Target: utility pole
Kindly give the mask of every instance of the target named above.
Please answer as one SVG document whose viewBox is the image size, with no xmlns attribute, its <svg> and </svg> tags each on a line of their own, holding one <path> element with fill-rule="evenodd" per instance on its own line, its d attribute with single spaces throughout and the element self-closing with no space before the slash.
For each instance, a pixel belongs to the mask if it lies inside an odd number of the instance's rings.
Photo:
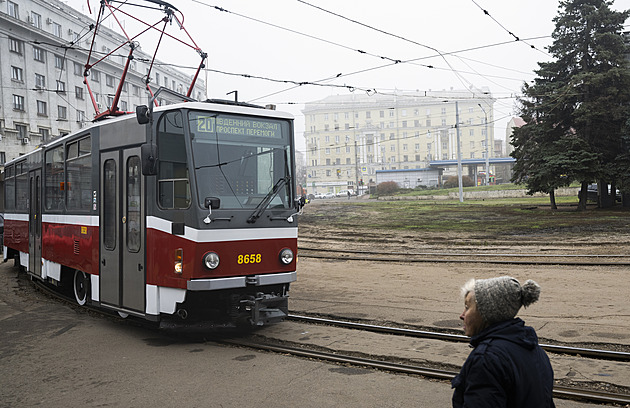
<svg viewBox="0 0 630 408">
<path fill-rule="evenodd" d="M 485 118 L 485 143 L 486 147 L 485 156 L 485 175 L 486 173 L 485 181 L 485 185 L 488 186 L 489 184 L 489 159 L 490 151 L 488 141 L 488 119 L 486 111 L 481 104 L 480 102 L 478 105 L 482 110 L 484 112 Z"/>
<path fill-rule="evenodd" d="M 463 196 L 462 173 L 462 161 L 461 156 L 460 139 L 459 112 L 458 105 L 458 101 L 455 102 L 456 108 L 456 123 L 455 128 L 456 126 L 457 146 L 457 163 L 458 175 L 459 197 L 459 201 L 463 203 Z"/>
<path fill-rule="evenodd" d="M 359 193 L 359 164 L 358 159 L 357 144 L 356 137 L 354 141 L 355 162 L 355 185 L 356 189 L 355 193 L 358 197 Z"/>
</svg>

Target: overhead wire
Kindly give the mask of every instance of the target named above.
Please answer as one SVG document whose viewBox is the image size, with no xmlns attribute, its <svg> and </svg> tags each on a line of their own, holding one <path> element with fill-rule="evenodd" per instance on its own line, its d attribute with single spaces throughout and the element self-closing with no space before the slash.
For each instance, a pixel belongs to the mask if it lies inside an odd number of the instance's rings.
<svg viewBox="0 0 630 408">
<path fill-rule="evenodd" d="M 550 56 L 549 54 L 539 49 L 533 45 L 523 40 L 508 29 L 488 12 L 488 11 L 478 4 L 475 0 L 471 0 L 479 9 L 483 11 L 483 13 L 489 17 L 498 25 L 510 35 L 518 42 L 522 42 L 527 45 L 531 48 L 544 54 L 548 56 Z"/>
</svg>

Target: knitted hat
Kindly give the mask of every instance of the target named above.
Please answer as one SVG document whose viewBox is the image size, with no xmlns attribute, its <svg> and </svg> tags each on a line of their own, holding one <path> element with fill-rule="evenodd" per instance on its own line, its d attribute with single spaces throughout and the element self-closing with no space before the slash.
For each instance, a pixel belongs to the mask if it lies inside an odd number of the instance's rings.
<svg viewBox="0 0 630 408">
<path fill-rule="evenodd" d="M 526 307 L 535 302 L 539 299 L 540 291 L 540 286 L 532 280 L 527 280 L 522 287 L 517 279 L 507 276 L 480 280 L 475 280 L 474 291 L 477 307 L 483 319 L 489 324 L 511 319 L 515 317 L 521 306 Z"/>
</svg>

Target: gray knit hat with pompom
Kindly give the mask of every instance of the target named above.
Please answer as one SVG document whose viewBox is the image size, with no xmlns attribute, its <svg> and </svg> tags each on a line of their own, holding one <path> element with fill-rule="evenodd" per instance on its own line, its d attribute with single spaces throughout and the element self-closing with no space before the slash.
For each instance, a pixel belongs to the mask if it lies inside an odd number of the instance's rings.
<svg viewBox="0 0 630 408">
<path fill-rule="evenodd" d="M 485 321 L 490 324 L 511 319 L 515 317 L 521 306 L 527 307 L 535 302 L 539 299 L 540 291 L 540 286 L 532 280 L 527 280 L 522 287 L 517 279 L 507 276 L 480 280 L 475 280 L 474 288 L 474 292 L 478 310 Z"/>
</svg>

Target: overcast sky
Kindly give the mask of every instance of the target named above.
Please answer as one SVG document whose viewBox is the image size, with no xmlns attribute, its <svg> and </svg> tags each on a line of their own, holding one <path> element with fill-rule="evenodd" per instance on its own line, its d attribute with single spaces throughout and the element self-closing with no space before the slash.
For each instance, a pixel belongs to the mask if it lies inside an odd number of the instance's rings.
<svg viewBox="0 0 630 408">
<path fill-rule="evenodd" d="M 558 13 L 558 0 L 450 0 L 434 1 L 404 0 L 270 0 L 170 0 L 184 15 L 184 25 L 199 47 L 208 54 L 208 68 L 222 73 L 209 71 L 207 75 L 208 97 L 233 99 L 226 93 L 237 90 L 239 100 L 260 104 L 276 103 L 277 109 L 291 112 L 296 118 L 296 138 L 298 150 L 304 151 L 304 119 L 301 112 L 305 103 L 333 95 L 345 95 L 355 92 L 423 91 L 488 86 L 497 101 L 495 105 L 495 138 L 504 138 L 506 123 L 515 113 L 515 96 L 519 94 L 523 82 L 533 80 L 538 62 L 550 60 L 545 48 L 550 44 L 554 24 L 552 20 Z M 158 53 L 159 60 L 185 66 L 197 66 L 200 59 L 194 51 L 167 42 Z M 67 0 L 67 4 L 88 15 L 86 0 Z M 630 9 L 630 0 L 615 0 L 613 7 L 617 10 Z M 151 24 L 161 17 L 142 10 L 142 18 Z M 139 40 L 144 52 L 151 52 L 153 46 L 148 38 Z M 277 81 L 316 82 L 327 86 L 297 85 Z M 91 0 L 92 13 L 97 11 L 98 1 Z M 126 26 L 131 27 L 133 21 L 127 17 Z M 244 78 L 244 74 L 266 79 Z"/>
</svg>

